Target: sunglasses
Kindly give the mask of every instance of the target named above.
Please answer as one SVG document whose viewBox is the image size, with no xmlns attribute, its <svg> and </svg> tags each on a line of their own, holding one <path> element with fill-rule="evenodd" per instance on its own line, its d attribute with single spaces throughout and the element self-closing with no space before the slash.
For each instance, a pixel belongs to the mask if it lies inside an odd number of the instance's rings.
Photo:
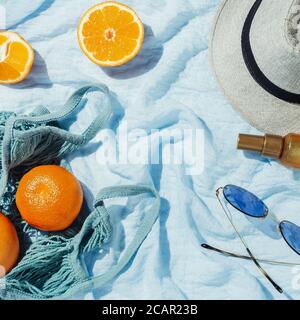
<svg viewBox="0 0 300 320">
<path fill-rule="evenodd" d="M 240 187 L 233 185 L 228 185 L 218 189 L 216 193 L 217 198 L 223 210 L 239 238 L 243 244 L 248 254 L 248 256 L 233 253 L 216 248 L 207 244 L 202 244 L 203 248 L 217 252 L 227 256 L 249 260 L 252 260 L 254 263 L 262 273 L 269 281 L 278 292 L 283 293 L 283 289 L 274 281 L 262 267 L 260 263 L 277 264 L 288 266 L 299 266 L 300 264 L 298 263 L 281 262 L 268 260 L 258 259 L 253 255 L 245 240 L 239 232 L 234 223 L 230 212 L 227 206 L 221 201 L 220 194 L 222 190 L 225 200 L 235 209 L 249 217 L 262 219 L 267 217 L 270 213 L 268 208 L 262 200 L 250 192 Z M 278 222 L 278 228 L 283 238 L 293 251 L 300 255 L 300 227 L 291 222 L 287 221 Z"/>
</svg>

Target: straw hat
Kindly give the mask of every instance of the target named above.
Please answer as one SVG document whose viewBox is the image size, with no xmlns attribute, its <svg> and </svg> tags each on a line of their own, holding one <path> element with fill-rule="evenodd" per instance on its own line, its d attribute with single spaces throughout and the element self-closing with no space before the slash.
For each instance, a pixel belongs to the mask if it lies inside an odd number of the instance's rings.
<svg viewBox="0 0 300 320">
<path fill-rule="evenodd" d="M 222 4 L 216 18 L 212 33 L 210 50 L 211 60 L 215 74 L 226 96 L 238 112 L 253 126 L 266 133 L 283 135 L 292 132 L 300 132 L 300 0 L 225 0 Z"/>
</svg>

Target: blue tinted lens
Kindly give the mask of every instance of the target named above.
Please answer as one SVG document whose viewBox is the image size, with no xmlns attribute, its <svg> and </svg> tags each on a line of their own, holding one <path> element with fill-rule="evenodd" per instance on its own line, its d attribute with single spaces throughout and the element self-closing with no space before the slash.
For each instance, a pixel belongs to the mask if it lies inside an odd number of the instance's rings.
<svg viewBox="0 0 300 320">
<path fill-rule="evenodd" d="M 285 240 L 289 245 L 296 253 L 300 254 L 300 227 L 292 223 L 287 221 L 284 221 L 280 223 L 280 229 L 283 236 Z"/>
<path fill-rule="evenodd" d="M 254 217 L 266 217 L 268 210 L 265 204 L 257 197 L 253 194 L 243 188 L 232 185 L 228 185 L 224 187 L 223 192 L 224 196 L 229 203 L 234 207 L 249 216 Z"/>
</svg>

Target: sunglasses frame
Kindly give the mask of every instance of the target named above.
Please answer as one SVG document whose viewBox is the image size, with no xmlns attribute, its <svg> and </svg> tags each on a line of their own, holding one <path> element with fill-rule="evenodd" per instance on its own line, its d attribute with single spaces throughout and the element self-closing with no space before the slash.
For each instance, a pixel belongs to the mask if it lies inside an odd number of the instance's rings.
<svg viewBox="0 0 300 320">
<path fill-rule="evenodd" d="M 219 190 L 222 190 L 223 194 L 224 197 L 229 204 L 238 211 L 248 216 L 255 218 L 259 218 L 263 219 L 267 217 L 270 212 L 269 209 L 265 203 L 259 198 L 255 195 L 253 194 L 253 195 L 264 204 L 264 206 L 266 209 L 264 213 L 264 216 L 258 217 L 245 212 L 240 209 L 231 203 L 226 196 L 224 192 L 224 189 L 228 186 L 232 186 L 237 187 L 239 186 L 231 185 L 227 185 L 224 187 L 219 188 L 216 192 Z M 248 192 L 248 193 L 252 193 L 247 190 L 243 189 L 244 190 Z"/>
<path fill-rule="evenodd" d="M 264 202 L 264 201 L 255 195 L 251 192 L 245 189 L 242 189 L 249 193 L 253 195 L 260 201 L 261 201 L 266 209 L 263 216 L 260 217 L 252 215 L 240 209 L 233 204 L 231 202 L 226 196 L 224 192 L 225 187 L 230 186 L 237 187 L 239 186 L 233 185 L 227 185 L 224 187 L 222 187 L 217 190 L 222 190 L 224 198 L 233 208 L 249 217 L 259 219 L 265 219 L 270 213 L 270 211 L 268 207 Z M 278 223 L 278 228 L 283 238 L 287 244 L 296 254 L 300 255 L 300 253 L 298 252 L 290 245 L 285 236 L 282 229 L 282 224 L 286 222 L 289 223 L 293 223 L 291 222 L 286 220 L 280 221 L 276 219 L 276 220 Z"/>
<path fill-rule="evenodd" d="M 262 202 L 265 208 L 266 208 L 264 216 L 259 217 L 247 213 L 238 208 L 230 202 L 224 193 L 225 187 L 228 186 L 239 187 L 234 185 L 225 185 L 227 186 L 218 188 L 216 191 L 216 196 L 227 218 L 246 249 L 248 256 L 236 254 L 213 247 L 207 244 L 202 244 L 203 248 L 220 253 L 228 257 L 232 257 L 244 259 L 253 261 L 254 263 L 260 271 L 268 280 L 272 285 L 279 293 L 283 293 L 283 289 L 275 282 L 261 266 L 260 263 L 266 263 L 279 265 L 290 266 L 299 266 L 300 263 L 281 262 L 261 259 L 257 259 L 252 253 L 243 237 L 239 232 L 234 223 L 232 219 L 232 215 L 228 208 L 222 202 L 220 196 L 220 191 L 222 191 L 224 198 L 233 208 L 249 217 L 260 219 L 264 219 L 271 213 L 268 208 L 264 201 L 244 188 L 243 190 L 255 196 L 258 200 Z M 280 222 L 275 218 L 279 227 L 279 231 L 285 241 L 293 251 L 300 255 L 295 249 L 291 247 L 284 235 L 282 229 L 282 223 L 286 222 L 291 223 L 291 222 L 285 220 Z"/>
<path fill-rule="evenodd" d="M 295 250 L 289 243 L 286 238 L 282 230 L 282 224 L 286 222 L 288 223 L 292 223 L 290 221 L 284 220 L 280 222 L 279 225 L 279 229 L 281 234 L 283 238 L 287 244 L 293 251 L 299 255 L 300 255 L 300 253 Z"/>
</svg>

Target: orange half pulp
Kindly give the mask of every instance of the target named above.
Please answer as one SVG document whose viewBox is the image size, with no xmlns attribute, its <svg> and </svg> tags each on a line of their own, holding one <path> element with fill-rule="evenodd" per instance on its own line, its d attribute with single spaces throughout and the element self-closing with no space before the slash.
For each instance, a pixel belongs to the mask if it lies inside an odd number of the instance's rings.
<svg viewBox="0 0 300 320">
<path fill-rule="evenodd" d="M 26 78 L 30 72 L 34 59 L 34 52 L 32 48 L 21 36 L 14 32 L 10 31 L 0 31 L 0 84 L 12 84 L 20 82 Z"/>
<path fill-rule="evenodd" d="M 144 28 L 143 24 L 135 12 L 130 8 L 117 2 L 108 1 L 98 4 L 89 9 L 82 17 L 78 26 L 78 39 L 80 47 L 90 60 L 98 65 L 106 67 L 120 66 L 133 59 L 140 52 L 144 38 Z"/>
</svg>

